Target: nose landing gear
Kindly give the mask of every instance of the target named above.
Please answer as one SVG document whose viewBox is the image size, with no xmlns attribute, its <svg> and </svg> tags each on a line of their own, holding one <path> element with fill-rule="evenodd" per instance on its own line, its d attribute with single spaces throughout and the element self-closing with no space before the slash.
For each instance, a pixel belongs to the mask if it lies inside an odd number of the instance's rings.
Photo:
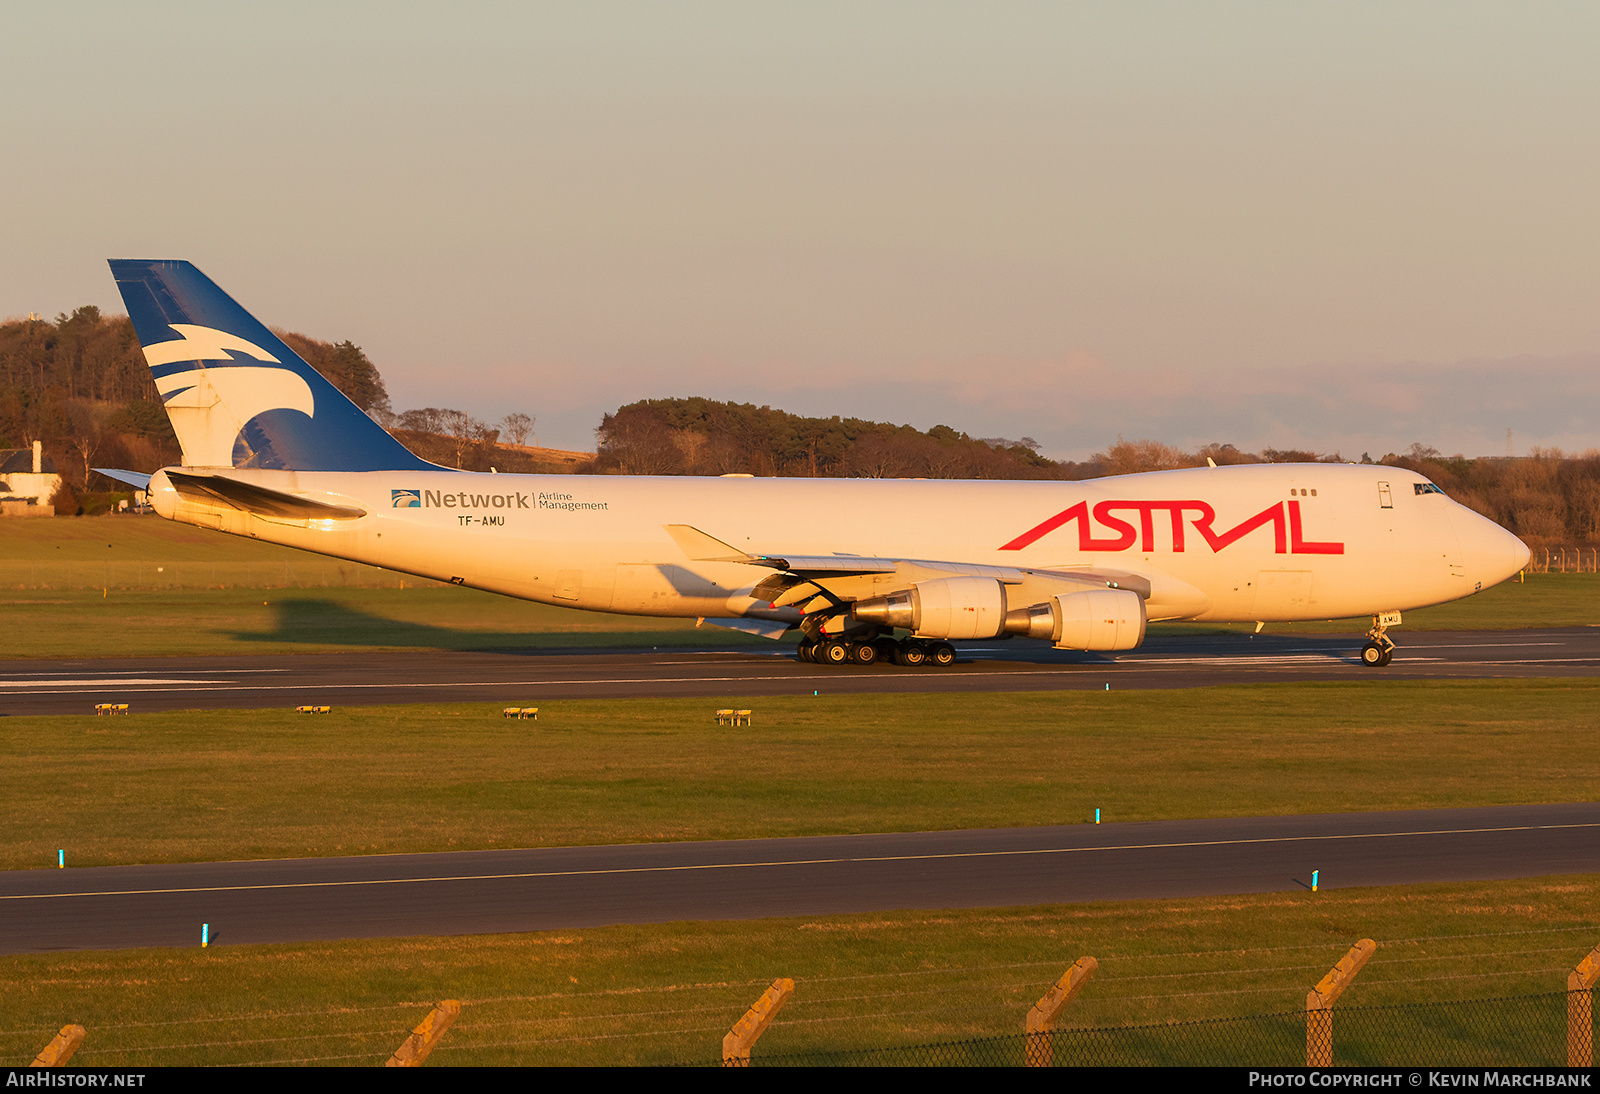
<svg viewBox="0 0 1600 1094">
<path fill-rule="evenodd" d="M 1395 646 L 1385 633 L 1388 623 L 1386 615 L 1375 615 L 1372 628 L 1367 633 L 1368 642 L 1361 648 L 1360 657 L 1363 665 L 1370 667 L 1384 667 L 1390 664 Z M 1394 619 L 1398 619 L 1398 613 L 1394 613 Z"/>
</svg>

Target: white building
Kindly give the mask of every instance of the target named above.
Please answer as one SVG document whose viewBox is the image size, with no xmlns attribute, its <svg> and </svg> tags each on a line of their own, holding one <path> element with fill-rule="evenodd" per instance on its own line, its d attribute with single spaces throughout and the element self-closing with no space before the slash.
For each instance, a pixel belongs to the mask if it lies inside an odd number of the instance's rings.
<svg viewBox="0 0 1600 1094">
<path fill-rule="evenodd" d="M 53 460 L 44 457 L 41 442 L 35 441 L 31 449 L 0 449 L 0 517 L 54 515 L 51 499 L 61 482 L 61 476 L 57 473 Z"/>
</svg>

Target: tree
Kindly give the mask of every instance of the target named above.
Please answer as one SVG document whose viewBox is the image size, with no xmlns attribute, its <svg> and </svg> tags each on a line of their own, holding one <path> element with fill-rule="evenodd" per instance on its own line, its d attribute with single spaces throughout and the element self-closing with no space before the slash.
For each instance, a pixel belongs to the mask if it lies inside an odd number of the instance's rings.
<svg viewBox="0 0 1600 1094">
<path fill-rule="evenodd" d="M 1304 463 L 1327 462 L 1343 462 L 1337 452 L 1330 456 L 1307 450 L 1263 448 L 1261 455 L 1267 463 Z"/>
<path fill-rule="evenodd" d="M 1119 437 L 1118 442 L 1104 453 L 1093 457 L 1093 461 L 1104 466 L 1105 473 L 1113 475 L 1138 473 L 1194 466 L 1202 462 L 1174 447 L 1153 440 L 1125 441 Z"/>
<path fill-rule="evenodd" d="M 485 450 L 491 446 L 498 437 L 498 431 L 492 429 L 484 422 L 460 410 L 446 409 L 439 412 L 441 429 L 437 431 L 447 434 L 455 443 L 456 466 L 465 468 L 469 451 L 475 446 Z"/>
<path fill-rule="evenodd" d="M 431 407 L 404 411 L 395 417 L 395 428 L 411 431 L 440 434 L 446 433 L 445 416 L 449 414 L 457 414 L 461 412 Z"/>
<path fill-rule="evenodd" d="M 350 340 L 337 343 L 333 348 L 331 367 L 339 378 L 333 382 L 365 412 L 388 412 L 390 403 L 384 383 L 377 369 L 363 351 Z"/>
<path fill-rule="evenodd" d="M 157 403 L 141 400 L 125 404 L 113 412 L 106 421 L 107 429 L 158 442 L 177 443 L 170 419 L 163 406 Z"/>
<path fill-rule="evenodd" d="M 334 344 L 286 330 L 274 330 L 276 334 L 296 353 L 365 412 L 381 422 L 390 413 L 390 400 L 380 373 L 361 348 L 349 340 Z"/>
<path fill-rule="evenodd" d="M 1219 466 L 1258 462 L 1260 458 L 1241 452 L 1234 444 L 1214 442 L 1201 447 L 1196 454 L 1201 460 L 1210 459 Z"/>
<path fill-rule="evenodd" d="M 502 421 L 502 431 L 511 443 L 518 446 L 524 446 L 533 429 L 535 422 L 534 417 L 524 413 L 518 412 L 507 415 Z"/>
<path fill-rule="evenodd" d="M 68 439 L 71 447 L 82 463 L 82 483 L 86 489 L 94 458 L 104 442 L 104 431 L 94 407 L 84 402 L 75 400 L 66 406 L 66 416 L 68 423 Z"/>
<path fill-rule="evenodd" d="M 675 440 L 677 432 L 647 407 L 635 404 L 621 409 L 614 415 L 606 414 L 597 433 L 599 454 L 602 460 L 613 463 L 622 474 L 653 475 L 682 473 L 682 454 Z"/>
</svg>

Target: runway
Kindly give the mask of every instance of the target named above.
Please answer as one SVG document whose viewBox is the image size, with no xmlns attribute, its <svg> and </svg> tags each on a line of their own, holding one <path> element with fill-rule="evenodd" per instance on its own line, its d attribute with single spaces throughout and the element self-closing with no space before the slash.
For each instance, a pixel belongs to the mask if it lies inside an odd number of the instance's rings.
<svg viewBox="0 0 1600 1094">
<path fill-rule="evenodd" d="M 953 668 L 825 667 L 798 663 L 790 645 L 764 649 L 421 651 L 244 657 L 162 658 L 0 662 L 0 714 L 89 713 L 97 702 L 129 703 L 132 711 L 463 701 L 535 703 L 555 699 L 688 696 L 751 697 L 823 693 L 1003 691 L 1190 687 L 1265 682 L 1593 676 L 1600 668 L 1600 627 L 1538 630 L 1400 633 L 1394 662 L 1383 670 L 1358 664 L 1359 635 L 1155 636 L 1138 650 L 1113 656 L 1052 650 L 1047 644 L 1028 640 L 959 643 L 960 659 Z"/>
<path fill-rule="evenodd" d="M 1600 870 L 1600 803 L 1570 804 L 780 839 L 0 872 L 0 953 L 197 945 L 205 923 L 216 945 L 564 929 L 613 924 L 817 915 L 916 908 L 941 909 L 1308 890 L 1315 869 L 1324 888 L 1525 877 Z"/>
</svg>

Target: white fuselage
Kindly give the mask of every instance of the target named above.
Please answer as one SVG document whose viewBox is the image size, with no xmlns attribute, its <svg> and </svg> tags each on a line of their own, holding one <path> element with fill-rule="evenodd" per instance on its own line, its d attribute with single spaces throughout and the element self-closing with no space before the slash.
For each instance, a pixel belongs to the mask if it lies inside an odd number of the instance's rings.
<svg viewBox="0 0 1600 1094">
<path fill-rule="evenodd" d="M 855 555 L 902 560 L 896 571 L 829 583 L 846 599 L 878 595 L 942 572 L 978 573 L 991 566 L 1023 571 L 1017 603 L 1026 602 L 1034 571 L 1133 575 L 1149 585 L 1146 610 L 1150 619 L 1259 620 L 1327 619 L 1414 608 L 1460 598 L 1516 574 L 1528 551 L 1514 535 L 1454 502 L 1411 471 L 1376 465 L 1302 464 L 1197 468 L 1072 482 L 498 475 L 460 472 L 284 472 L 218 469 L 233 479 L 367 511 L 349 520 L 286 520 L 181 499 L 162 473 L 151 483 L 154 507 L 168 518 L 520 598 L 586 609 L 643 615 L 782 618 L 754 588 L 774 571 L 744 562 L 692 561 L 665 528 L 685 524 L 750 555 Z"/>
</svg>

